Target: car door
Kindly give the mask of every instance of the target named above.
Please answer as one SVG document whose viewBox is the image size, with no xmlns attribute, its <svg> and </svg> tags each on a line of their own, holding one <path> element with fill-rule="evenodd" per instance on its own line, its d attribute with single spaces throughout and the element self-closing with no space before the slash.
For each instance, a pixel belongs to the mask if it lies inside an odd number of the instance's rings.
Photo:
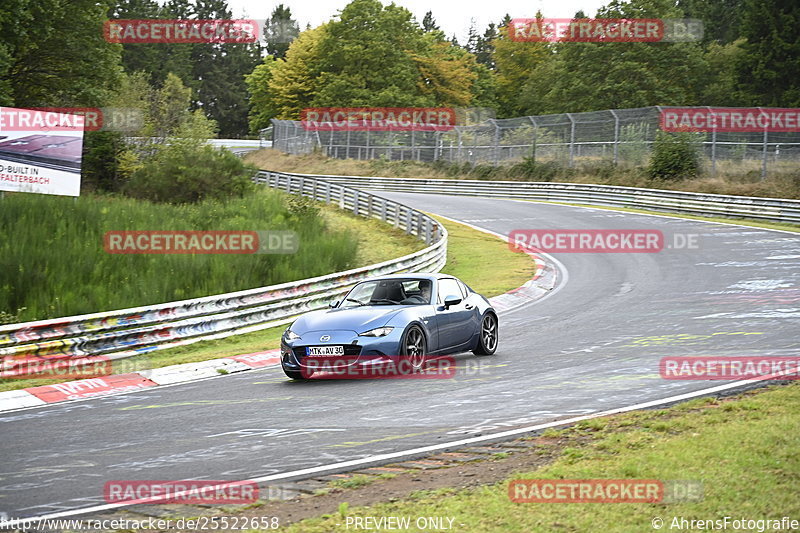
<svg viewBox="0 0 800 533">
<path fill-rule="evenodd" d="M 473 304 L 467 301 L 459 283 L 453 278 L 442 278 L 437 281 L 437 312 L 439 327 L 439 341 L 440 349 L 446 350 L 463 348 L 471 339 L 475 330 L 474 322 L 477 310 Z M 457 296 L 463 300 L 445 310 L 444 303 L 446 296 Z"/>
</svg>

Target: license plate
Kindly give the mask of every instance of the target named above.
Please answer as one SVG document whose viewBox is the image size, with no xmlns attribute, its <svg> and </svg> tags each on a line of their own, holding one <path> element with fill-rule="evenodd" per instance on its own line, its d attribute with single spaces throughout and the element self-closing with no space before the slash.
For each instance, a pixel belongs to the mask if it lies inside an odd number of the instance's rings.
<svg viewBox="0 0 800 533">
<path fill-rule="evenodd" d="M 331 346 L 309 347 L 306 348 L 306 355 L 312 357 L 328 357 L 339 356 L 344 355 L 344 346 L 340 345 Z"/>
</svg>

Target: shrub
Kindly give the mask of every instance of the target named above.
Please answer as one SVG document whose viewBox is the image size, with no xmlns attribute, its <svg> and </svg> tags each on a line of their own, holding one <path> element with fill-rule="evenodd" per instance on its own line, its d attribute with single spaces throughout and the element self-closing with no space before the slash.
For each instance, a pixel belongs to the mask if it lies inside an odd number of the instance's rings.
<svg viewBox="0 0 800 533">
<path fill-rule="evenodd" d="M 648 169 L 648 173 L 652 178 L 674 180 L 696 177 L 700 172 L 699 139 L 697 134 L 686 132 L 673 133 L 659 132 L 655 139 Z"/>
<path fill-rule="evenodd" d="M 251 178 L 257 170 L 246 165 L 233 153 L 225 149 L 218 149 L 205 143 L 205 141 L 192 139 L 172 139 L 168 142 L 157 146 L 154 155 L 145 159 L 133 172 L 125 191 L 128 195 L 157 202 L 179 204 L 196 203 L 205 199 L 221 199 L 229 197 L 241 197 L 252 187 Z"/>
</svg>

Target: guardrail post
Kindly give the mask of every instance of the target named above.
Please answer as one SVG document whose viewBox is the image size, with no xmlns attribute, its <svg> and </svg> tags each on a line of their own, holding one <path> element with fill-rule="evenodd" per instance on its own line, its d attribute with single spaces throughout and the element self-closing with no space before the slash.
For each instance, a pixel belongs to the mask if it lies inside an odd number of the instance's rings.
<svg viewBox="0 0 800 533">
<path fill-rule="evenodd" d="M 425 240 L 426 244 L 430 244 L 432 241 L 431 223 L 430 219 L 426 217 L 425 222 Z"/>
<path fill-rule="evenodd" d="M 360 194 L 359 190 L 355 190 L 354 193 L 354 199 L 353 212 L 355 215 L 359 215 L 359 206 Z"/>
<path fill-rule="evenodd" d="M 406 214 L 406 233 L 411 235 L 412 231 L 412 211 L 409 209 Z"/>
</svg>

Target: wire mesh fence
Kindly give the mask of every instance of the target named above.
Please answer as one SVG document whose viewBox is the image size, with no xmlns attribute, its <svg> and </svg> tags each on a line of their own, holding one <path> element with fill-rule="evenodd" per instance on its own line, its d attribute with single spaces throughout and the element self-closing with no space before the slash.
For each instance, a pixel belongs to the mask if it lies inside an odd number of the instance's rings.
<svg viewBox="0 0 800 533">
<path fill-rule="evenodd" d="M 652 107 L 532 116 L 507 119 L 489 119 L 479 124 L 466 126 L 455 126 L 446 131 L 360 131 L 353 129 L 320 128 L 306 129 L 300 121 L 272 120 L 273 147 L 290 154 L 305 154 L 318 151 L 332 158 L 351 159 L 383 159 L 394 161 L 444 162 L 478 164 L 499 164 L 517 162 L 529 157 L 542 162 L 553 161 L 571 167 L 581 163 L 600 162 L 637 166 L 647 164 L 660 124 L 661 112 L 671 107 Z M 764 132 L 733 132 L 711 131 L 696 134 L 696 142 L 712 174 L 717 172 L 718 162 L 728 162 L 760 170 L 763 177 L 771 166 L 796 166 L 800 158 L 800 132 Z M 680 109 L 710 109 L 697 107 Z"/>
</svg>

